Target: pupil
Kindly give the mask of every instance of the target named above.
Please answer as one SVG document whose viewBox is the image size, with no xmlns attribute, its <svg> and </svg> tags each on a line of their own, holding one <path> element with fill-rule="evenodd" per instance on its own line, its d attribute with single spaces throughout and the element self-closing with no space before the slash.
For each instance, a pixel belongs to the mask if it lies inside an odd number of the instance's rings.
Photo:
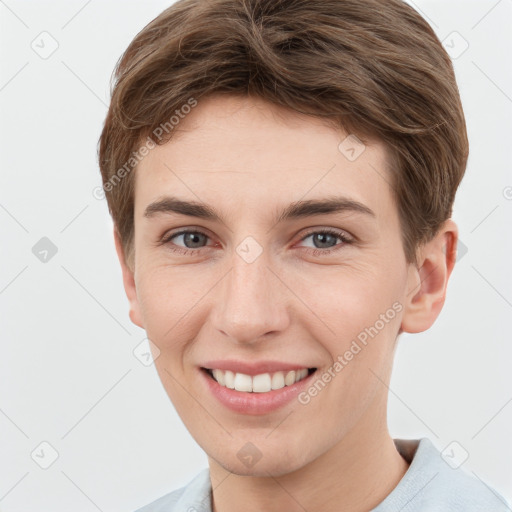
<svg viewBox="0 0 512 512">
<path fill-rule="evenodd" d="M 184 238 L 185 243 L 188 247 L 189 243 L 195 244 L 199 241 L 197 239 L 204 236 L 198 233 L 187 233 Z"/>
<path fill-rule="evenodd" d="M 318 233 L 317 235 L 316 233 L 317 240 L 320 239 L 320 246 L 322 243 L 326 243 L 326 239 L 330 239 L 328 238 L 334 239 L 333 235 L 324 233 Z M 327 247 L 332 247 L 332 245 L 331 245 Z"/>
</svg>

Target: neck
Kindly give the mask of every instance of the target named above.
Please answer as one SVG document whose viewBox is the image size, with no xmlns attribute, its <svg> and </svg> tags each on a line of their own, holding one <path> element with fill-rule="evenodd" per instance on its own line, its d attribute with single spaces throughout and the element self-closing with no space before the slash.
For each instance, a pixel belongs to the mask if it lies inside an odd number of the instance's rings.
<svg viewBox="0 0 512 512">
<path fill-rule="evenodd" d="M 213 512 L 237 512 L 242 509 L 247 512 L 258 512 L 262 510 L 273 512 L 289 511 L 328 512 L 364 512 L 375 508 L 397 485 L 407 470 L 409 465 L 398 453 L 393 440 L 387 431 L 385 413 L 383 418 L 370 417 L 361 419 L 342 440 L 335 445 L 327 452 L 296 471 L 277 477 L 257 477 L 236 475 L 227 471 L 210 458 L 210 473 L 213 490 Z"/>
</svg>

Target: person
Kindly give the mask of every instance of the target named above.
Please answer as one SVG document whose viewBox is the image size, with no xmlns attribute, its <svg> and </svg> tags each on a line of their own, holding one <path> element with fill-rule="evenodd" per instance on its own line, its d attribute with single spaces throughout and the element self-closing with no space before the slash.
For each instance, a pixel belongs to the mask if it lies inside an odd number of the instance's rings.
<svg viewBox="0 0 512 512">
<path fill-rule="evenodd" d="M 146 331 L 157 371 L 166 392 L 191 435 L 208 456 L 208 467 L 188 484 L 141 508 L 140 512 L 324 511 L 504 511 L 510 509 L 500 495 L 460 467 L 453 468 L 429 439 L 392 439 L 387 426 L 387 395 L 396 345 L 402 333 L 419 333 L 431 327 L 443 307 L 449 278 L 456 262 L 458 227 L 451 217 L 454 198 L 467 166 L 468 146 L 465 120 L 451 60 L 428 23 L 408 4 L 400 0 L 177 0 L 137 34 L 116 65 L 110 105 L 99 141 L 98 157 L 132 322 Z"/>
</svg>

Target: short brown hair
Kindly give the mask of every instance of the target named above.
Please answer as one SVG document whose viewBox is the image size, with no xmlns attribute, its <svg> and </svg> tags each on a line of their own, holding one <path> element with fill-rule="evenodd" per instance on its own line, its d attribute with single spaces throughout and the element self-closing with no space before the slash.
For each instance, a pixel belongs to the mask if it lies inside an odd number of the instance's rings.
<svg viewBox="0 0 512 512">
<path fill-rule="evenodd" d="M 302 113 L 322 118 L 365 142 L 373 138 L 384 143 L 390 157 L 391 184 L 400 219 L 404 251 L 408 262 L 416 263 L 416 249 L 435 235 L 444 221 L 451 216 L 456 191 L 465 171 L 468 155 L 468 143 L 464 116 L 451 60 L 432 28 L 411 6 L 400 0 L 179 0 L 164 11 L 137 34 L 117 63 L 112 79 L 111 102 L 98 145 L 99 164 L 109 209 L 122 242 L 128 265 L 133 265 L 134 203 L 134 172 L 137 163 L 136 152 L 143 142 L 163 144 L 172 137 L 173 129 L 161 130 L 184 106 L 209 94 L 254 95 L 275 104 Z"/>
</svg>

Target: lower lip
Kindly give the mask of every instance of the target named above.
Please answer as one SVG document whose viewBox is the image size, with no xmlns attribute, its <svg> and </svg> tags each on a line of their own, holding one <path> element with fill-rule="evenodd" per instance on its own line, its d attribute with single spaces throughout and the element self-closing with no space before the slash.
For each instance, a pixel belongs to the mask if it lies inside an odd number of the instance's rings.
<svg viewBox="0 0 512 512">
<path fill-rule="evenodd" d="M 248 415 L 261 415 L 270 413 L 280 408 L 293 401 L 297 396 L 309 383 L 311 378 L 316 372 L 312 373 L 303 379 L 289 386 L 286 386 L 280 389 L 262 393 L 252 392 L 242 392 L 222 386 L 209 375 L 205 370 L 198 369 L 207 387 L 219 402 L 229 409 L 235 412 Z"/>
</svg>

